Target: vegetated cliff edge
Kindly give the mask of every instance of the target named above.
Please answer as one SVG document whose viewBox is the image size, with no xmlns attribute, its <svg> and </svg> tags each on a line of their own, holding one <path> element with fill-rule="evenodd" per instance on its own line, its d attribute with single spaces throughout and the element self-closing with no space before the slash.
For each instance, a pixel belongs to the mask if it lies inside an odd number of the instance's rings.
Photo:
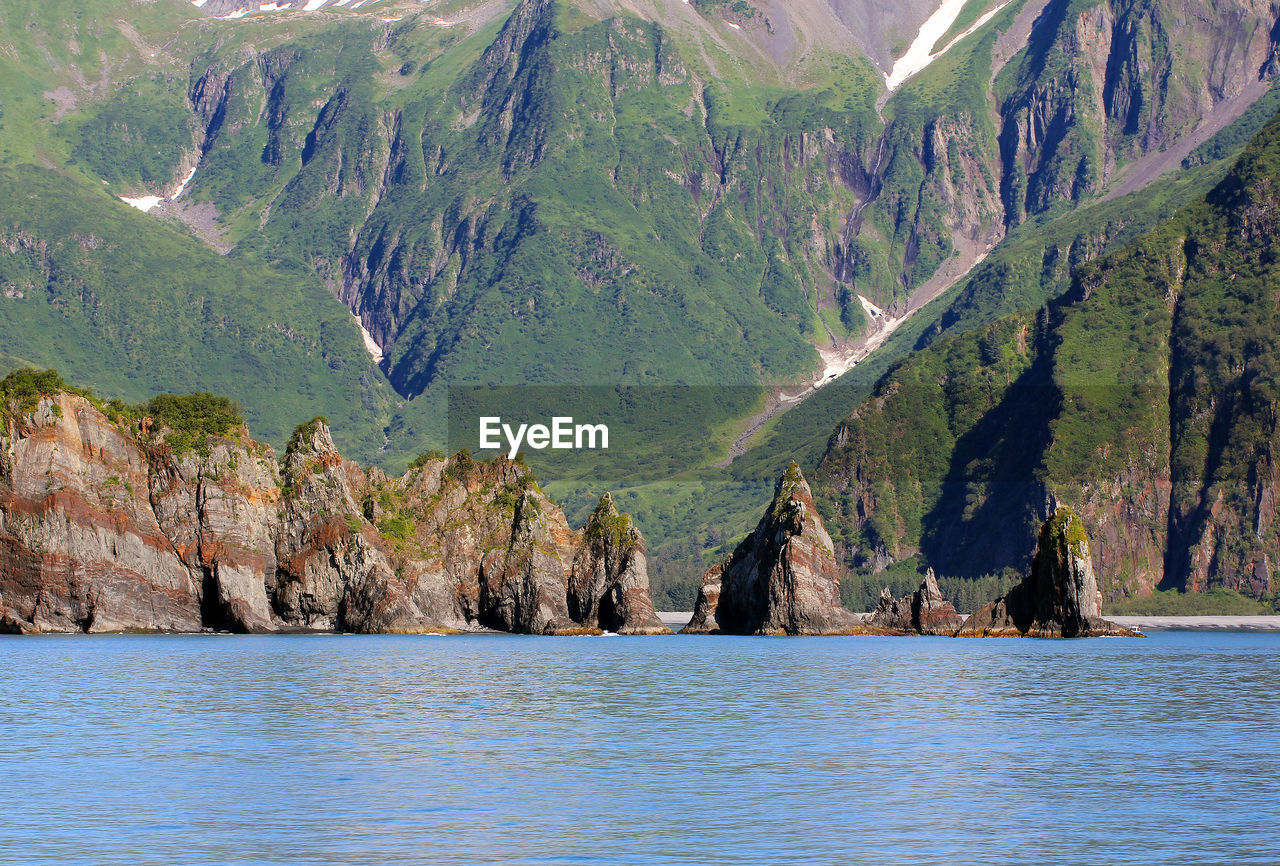
<svg viewBox="0 0 1280 866">
<path fill-rule="evenodd" d="M 830 538 L 816 510 L 812 493 L 797 464 L 793 461 L 777 482 L 774 498 L 755 530 L 721 563 L 705 572 L 692 618 L 682 634 L 790 635 L 939 635 L 967 637 L 1044 637 L 1133 636 L 1135 632 L 1101 618 L 1102 598 L 1092 566 L 1088 537 L 1078 516 L 1068 507 L 1060 507 L 1040 528 L 1033 565 L 1021 583 L 965 620 L 943 599 L 932 570 L 926 574 L 919 590 L 909 598 L 894 599 L 887 588 L 876 611 L 864 617 L 841 608 L 839 597 L 840 571 Z"/>
<path fill-rule="evenodd" d="M 312 630 L 366 632 L 445 632 L 488 628 L 527 633 L 667 633 L 650 604 L 641 536 L 606 495 L 582 532 L 570 529 L 561 510 L 542 493 L 523 464 L 502 459 L 478 464 L 464 452 L 451 458 L 426 454 L 400 479 L 359 467 L 339 455 L 322 418 L 297 429 L 281 462 L 269 448 L 253 441 L 227 402 L 204 395 L 153 401 L 141 412 L 59 388 L 41 392 L 48 375 L 21 371 L 0 382 L 5 404 L 0 443 L 0 630 L 21 632 L 196 631 L 207 628 L 241 631 Z"/>
<path fill-rule="evenodd" d="M 1005 595 L 977 611 L 966 620 L 956 635 L 962 637 L 1049 637 L 1134 636 L 1134 631 L 1102 618 L 1102 599 L 1092 565 L 1089 541 L 1078 515 L 1068 507 L 1059 507 L 1041 527 L 1036 552 L 1029 575 Z"/>
<path fill-rule="evenodd" d="M 773 499 L 756 528 L 724 561 L 708 570 L 703 578 L 692 620 L 681 632 L 689 634 L 811 635 L 863 633 L 859 619 L 840 605 L 839 572 L 831 541 L 813 503 L 812 493 L 797 464 L 792 462 L 777 482 Z"/>
<path fill-rule="evenodd" d="M 1277 425 L 1277 289 L 1279 283 L 1280 119 L 1273 119 L 1253 141 L 1232 171 L 1208 197 L 1136 242 L 1077 270 L 1069 293 L 1038 313 L 1017 315 L 917 354 L 889 371 L 866 402 L 836 430 L 814 485 L 836 513 L 828 522 L 851 563 L 875 566 L 918 553 L 943 574 L 973 575 L 1028 566 L 1033 528 L 1059 500 L 1075 502 L 1091 538 L 1105 597 L 1143 595 L 1155 587 L 1201 591 L 1221 586 L 1260 598 L 1274 591 L 1280 532 L 1275 522 Z"/>
</svg>

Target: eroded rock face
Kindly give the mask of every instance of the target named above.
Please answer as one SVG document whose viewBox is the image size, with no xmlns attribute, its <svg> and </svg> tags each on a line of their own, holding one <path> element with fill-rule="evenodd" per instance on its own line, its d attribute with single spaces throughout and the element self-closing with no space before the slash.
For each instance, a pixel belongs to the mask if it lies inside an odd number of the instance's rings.
<svg viewBox="0 0 1280 866">
<path fill-rule="evenodd" d="M 888 631 L 906 634 L 915 633 L 912 614 L 912 596 L 895 598 L 888 587 L 884 587 L 878 600 L 876 608 L 867 619 L 867 624 Z"/>
<path fill-rule="evenodd" d="M 939 588 L 933 570 L 928 569 L 920 587 L 912 597 L 912 613 L 915 627 L 921 634 L 938 635 L 952 635 L 962 624 L 964 619 L 950 602 L 944 598 Z"/>
<path fill-rule="evenodd" d="M 641 535 L 606 496 L 587 530 L 575 533 L 522 464 L 502 459 L 478 464 L 465 455 L 424 460 L 397 480 L 342 459 L 322 418 L 296 430 L 281 465 L 270 448 L 253 442 L 243 428 L 176 455 L 160 435 L 142 435 L 139 422 L 114 423 L 87 399 L 67 393 L 39 398 L 36 408 L 9 422 L 0 450 L 0 632 L 227 629 L 237 631 L 313 630 L 367 632 L 459 631 L 486 628 L 543 634 L 613 631 L 631 634 L 667 633 L 651 607 Z M 616 538 L 604 530 L 626 525 Z"/>
<path fill-rule="evenodd" d="M 895 633 L 937 635 L 953 635 L 964 621 L 952 604 L 943 597 L 936 580 L 933 570 L 929 569 L 917 591 L 910 596 L 896 600 L 887 587 L 883 591 L 876 609 L 867 620 L 867 625 Z"/>
<path fill-rule="evenodd" d="M 620 634 L 671 634 L 670 630 L 661 621 L 654 609 L 650 595 L 643 539 L 626 514 L 619 514 L 611 496 L 606 492 L 584 528 L 582 542 L 575 557 L 569 583 L 569 608 L 574 620 Z"/>
<path fill-rule="evenodd" d="M 0 453 L 0 609 L 10 631 L 115 631 L 127 629 L 193 631 L 201 628 L 200 590 L 159 525 L 148 498 L 148 464 L 144 453 L 84 398 L 68 393 L 41 397 L 33 411 L 13 421 Z"/>
<path fill-rule="evenodd" d="M 1068 507 L 1059 507 L 1041 528 L 1037 549 L 1030 574 L 1006 595 L 971 615 L 956 635 L 963 637 L 1047 637 L 1130 636 L 1133 631 L 1101 618 L 1102 598 L 1092 566 L 1088 539 L 1079 516 Z"/>
<path fill-rule="evenodd" d="M 276 542 L 279 565 L 272 594 L 273 606 L 283 622 L 311 629 L 363 632 L 411 632 L 428 630 L 439 624 L 412 603 L 375 529 L 363 519 L 361 503 L 368 481 L 359 467 L 339 455 L 326 424 L 318 419 L 296 430 L 286 453 L 282 474 L 288 490 Z"/>
<path fill-rule="evenodd" d="M 276 627 L 265 586 L 276 572 L 274 536 L 278 528 L 276 509 L 280 494 L 278 471 L 273 456 L 246 436 L 213 444 L 207 457 L 191 450 L 178 458 L 163 450 L 150 456 L 149 484 L 151 505 L 160 526 L 200 590 L 203 623 L 209 627 L 241 632 L 271 631 Z"/>
<path fill-rule="evenodd" d="M 753 533 L 722 563 L 709 570 L 703 579 L 692 620 L 682 633 L 773 634 L 800 635 L 854 633 L 862 630 L 857 616 L 841 607 L 838 572 L 832 543 L 818 515 L 811 492 L 797 464 L 793 461 L 777 483 L 773 500 Z"/>
</svg>

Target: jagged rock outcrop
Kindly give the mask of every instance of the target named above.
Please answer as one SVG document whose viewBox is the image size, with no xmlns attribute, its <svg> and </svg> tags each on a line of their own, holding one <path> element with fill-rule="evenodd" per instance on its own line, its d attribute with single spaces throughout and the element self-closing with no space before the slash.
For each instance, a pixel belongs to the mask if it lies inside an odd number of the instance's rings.
<svg viewBox="0 0 1280 866">
<path fill-rule="evenodd" d="M 299 428 L 291 439 L 284 459 L 283 476 L 288 491 L 276 544 L 279 564 L 273 595 L 276 611 L 283 621 L 308 628 L 362 632 L 408 632 L 444 630 L 465 625 L 454 609 L 423 611 L 411 600 L 411 588 L 401 581 L 376 528 L 362 518 L 361 500 L 368 481 L 360 468 L 340 456 L 324 421 L 317 419 Z"/>
<path fill-rule="evenodd" d="M 83 397 L 66 393 L 41 397 L 32 410 L 13 420 L 0 452 L 0 616 L 7 631 L 117 631 L 127 629 L 194 631 L 202 628 L 200 590 L 163 531 L 149 502 L 148 462 L 142 451 Z"/>
<path fill-rule="evenodd" d="M 425 457 L 396 480 L 342 458 L 322 418 L 297 428 L 280 466 L 270 448 L 252 441 L 243 427 L 173 447 L 166 428 L 152 429 L 153 419 L 106 414 L 86 397 L 64 392 L 30 397 L 35 408 L 9 401 L 0 452 L 0 631 L 64 631 L 330 630 L 360 632 L 446 632 L 488 628 L 536 634 L 617 632 L 627 634 L 666 634 L 650 598 L 642 536 L 606 495 L 585 530 L 575 533 L 522 464 L 504 459 L 479 464 L 466 455 Z"/>
<path fill-rule="evenodd" d="M 867 620 L 867 625 L 891 631 L 909 634 L 952 635 L 961 627 L 963 620 L 952 604 L 943 597 L 936 580 L 933 570 L 929 568 L 917 591 L 907 598 L 895 599 L 888 588 L 884 589 L 876 609 Z"/>
<path fill-rule="evenodd" d="M 604 630 L 625 634 L 669 634 L 670 630 L 663 624 L 655 611 L 650 597 L 643 539 L 627 514 L 619 514 L 610 494 L 606 493 L 584 528 L 582 545 L 574 561 L 569 583 L 569 612 L 576 621 L 595 625 Z"/>
<path fill-rule="evenodd" d="M 1079 516 L 1068 507 L 1059 507 L 1041 528 L 1037 550 L 1030 574 L 1003 597 L 974 613 L 956 634 L 961 637 L 1052 637 L 1129 636 L 1135 632 L 1101 618 L 1102 598 L 1092 566 L 1088 539 Z"/>
<path fill-rule="evenodd" d="M 722 563 L 708 570 L 703 579 L 692 620 L 681 633 L 716 633 L 750 635 L 799 635 L 859 633 L 862 629 L 857 617 L 841 606 L 838 569 L 831 541 L 813 502 L 812 493 L 797 464 L 792 462 L 776 484 L 774 498 L 755 530 Z"/>
</svg>

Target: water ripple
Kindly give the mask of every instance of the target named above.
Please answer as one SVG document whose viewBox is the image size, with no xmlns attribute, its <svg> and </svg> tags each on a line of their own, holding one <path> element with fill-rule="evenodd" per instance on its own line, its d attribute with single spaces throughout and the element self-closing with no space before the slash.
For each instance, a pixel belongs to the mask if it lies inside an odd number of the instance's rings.
<svg viewBox="0 0 1280 866">
<path fill-rule="evenodd" d="M 1143 641 L 957 641 L 946 639 L 615 639 L 484 637 L 101 637 L 0 639 L 0 773 L 0 857 L 48 862 L 140 863 L 627 862 L 827 863 L 852 861 L 953 862 L 1276 862 L 1280 781 L 1274 770 L 1275 724 L 1280 715 L 1280 638 L 1272 634 L 1157 633 Z"/>
</svg>

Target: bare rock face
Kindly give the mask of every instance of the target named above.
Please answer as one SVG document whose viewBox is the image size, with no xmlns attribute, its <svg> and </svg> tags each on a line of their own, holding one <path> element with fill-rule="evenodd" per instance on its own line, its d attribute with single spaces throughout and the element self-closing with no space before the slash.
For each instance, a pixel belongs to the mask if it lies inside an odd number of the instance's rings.
<svg viewBox="0 0 1280 866">
<path fill-rule="evenodd" d="M 671 634 L 670 630 L 661 621 L 654 609 L 650 595 L 643 539 L 628 515 L 619 513 L 610 494 L 605 493 L 583 530 L 581 543 L 575 556 L 569 583 L 569 609 L 572 617 L 582 623 L 620 634 Z"/>
<path fill-rule="evenodd" d="M 369 492 L 369 480 L 363 470 L 339 455 L 326 422 L 317 418 L 295 431 L 286 452 L 283 473 L 286 489 L 284 516 L 275 541 L 279 566 L 272 590 L 273 605 L 283 622 L 301 628 L 372 633 L 437 631 L 465 625 L 455 606 L 423 611 L 414 600 L 413 588 L 402 579 L 387 541 L 366 518 L 363 504 Z"/>
<path fill-rule="evenodd" d="M 3 407 L 0 441 L 0 631 L 196 631 L 207 628 L 248 632 L 303 630 L 374 632 L 464 631 L 488 628 L 536 634 L 669 633 L 653 613 L 641 535 L 606 495 L 587 530 L 575 533 L 523 464 L 503 459 L 478 464 L 466 454 L 424 458 L 397 480 L 342 459 L 322 418 L 298 427 L 281 463 L 242 428 L 174 450 L 150 419 L 106 414 L 85 397 L 62 392 Z"/>
<path fill-rule="evenodd" d="M 876 608 L 865 621 L 867 625 L 894 633 L 909 634 L 916 633 L 912 613 L 912 597 L 895 598 L 888 587 L 884 587 L 878 600 Z"/>
<path fill-rule="evenodd" d="M 207 456 L 191 450 L 178 457 L 162 450 L 151 454 L 150 497 L 159 525 L 201 590 L 202 619 L 206 626 L 240 632 L 265 632 L 277 628 L 265 587 L 276 571 L 274 536 L 278 522 L 276 511 L 280 493 L 278 470 L 271 450 L 253 443 L 243 429 L 236 438 L 214 443 Z"/>
<path fill-rule="evenodd" d="M 953 635 L 964 621 L 952 604 L 943 597 L 936 580 L 933 570 L 929 568 L 917 591 L 907 598 L 895 599 L 887 587 L 883 591 L 876 609 L 867 620 L 867 625 L 895 633 L 935 635 Z"/>
<path fill-rule="evenodd" d="M 40 397 L 33 411 L 10 418 L 0 454 L 0 613 L 9 631 L 114 631 L 128 629 L 191 631 L 202 627 L 199 589 L 159 525 L 148 498 L 148 464 L 141 450 L 83 397 L 64 393 Z"/>
<path fill-rule="evenodd" d="M 932 569 L 928 569 L 920 587 L 912 598 L 912 614 L 915 627 L 921 634 L 934 635 L 953 635 L 962 624 L 964 619 L 950 602 L 943 597 Z"/>
<path fill-rule="evenodd" d="M 426 461 L 399 479 L 374 480 L 366 510 L 394 550 L 393 559 L 412 584 L 413 597 L 426 609 L 447 609 L 461 627 L 481 627 L 532 634 L 575 633 L 583 629 L 569 617 L 566 585 L 576 537 L 559 509 L 540 491 L 525 465 L 501 458 L 480 464 L 464 452 L 449 458 Z"/>
<path fill-rule="evenodd" d="M 1092 567 L 1088 539 L 1079 516 L 1068 507 L 1060 507 L 1042 526 L 1031 573 L 1005 596 L 974 613 L 956 634 L 961 637 L 1046 637 L 1131 636 L 1133 631 L 1101 618 L 1102 599 Z"/>
<path fill-rule="evenodd" d="M 773 634 L 805 635 L 858 633 L 864 630 L 857 617 L 840 605 L 839 574 L 832 543 L 818 515 L 810 489 L 797 464 L 792 462 L 778 481 L 773 500 L 753 533 L 725 560 L 704 575 L 692 620 L 682 633 Z"/>
</svg>

